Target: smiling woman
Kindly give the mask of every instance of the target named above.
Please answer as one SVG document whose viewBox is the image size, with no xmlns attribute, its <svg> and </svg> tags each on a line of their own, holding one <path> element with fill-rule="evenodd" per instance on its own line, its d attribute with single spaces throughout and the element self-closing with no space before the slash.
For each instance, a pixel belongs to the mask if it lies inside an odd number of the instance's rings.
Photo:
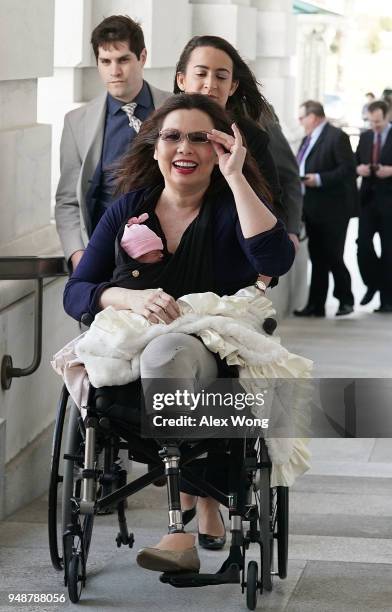
<svg viewBox="0 0 392 612">
<path fill-rule="evenodd" d="M 207 163 L 209 169 L 204 176 L 205 190 L 210 183 L 210 188 L 217 192 L 227 188 L 224 178 L 217 168 L 218 162 L 217 152 L 223 150 L 206 143 L 190 142 L 188 137 L 183 136 L 189 132 L 199 131 L 211 133 L 215 129 L 226 134 L 225 139 L 227 151 L 234 143 L 233 133 L 229 117 L 222 108 L 208 97 L 194 94 L 190 96 L 184 95 L 172 97 L 149 119 L 144 122 L 137 139 L 133 143 L 132 149 L 123 159 L 117 171 L 118 184 L 117 193 L 124 194 L 131 190 L 150 185 L 161 184 L 167 180 L 160 166 L 168 163 L 167 156 L 172 156 L 170 167 L 174 159 L 173 155 L 190 158 L 201 163 L 203 174 Z M 271 206 L 271 194 L 266 180 L 260 173 L 254 160 L 248 153 L 244 160 L 243 173 L 263 201 Z M 159 133 L 172 128 L 181 134 L 177 143 L 169 142 Z M 152 158 L 156 160 L 156 164 L 151 163 Z"/>
<path fill-rule="evenodd" d="M 65 288 L 64 305 L 67 312 L 79 321 L 84 313 L 95 314 L 108 306 L 121 310 L 129 310 L 142 316 L 152 323 L 170 324 L 180 316 L 177 298 L 186 294 L 212 292 L 221 296 L 233 293 L 255 283 L 259 274 L 278 276 L 288 271 L 294 259 L 294 248 L 283 225 L 270 210 L 268 189 L 255 164 L 243 144 L 241 133 L 235 124 L 231 124 L 224 110 L 206 95 L 174 95 L 143 124 L 130 152 L 123 161 L 118 171 L 119 192 L 125 194 L 107 210 L 95 230 L 81 262 Z M 192 335 L 174 332 L 155 336 L 140 355 L 140 374 L 142 379 L 185 378 L 196 383 L 199 378 L 212 378 L 227 373 L 227 367 L 221 359 L 206 348 L 200 340 Z M 165 536 L 155 548 L 140 551 L 137 562 L 145 568 L 163 569 L 176 551 L 178 570 L 197 569 L 199 564 L 193 535 L 181 531 Z M 120 241 L 129 218 L 141 216 L 149 227 L 162 241 L 164 256 L 154 263 L 142 263 L 123 250 Z"/>
<path fill-rule="evenodd" d="M 207 180 L 209 182 L 212 171 L 217 158 L 211 143 L 208 139 L 207 133 L 212 131 L 214 126 L 210 117 L 203 112 L 196 109 L 191 111 L 182 109 L 173 112 L 165 118 L 154 153 L 154 158 L 157 162 L 162 175 L 167 185 L 181 181 L 189 188 L 194 189 L 198 184 L 203 189 Z M 190 128 L 190 132 L 184 131 Z M 177 136 L 175 140 L 173 133 Z M 198 139 L 197 134 L 201 135 Z M 205 136 L 203 141 L 203 133 Z"/>
</svg>

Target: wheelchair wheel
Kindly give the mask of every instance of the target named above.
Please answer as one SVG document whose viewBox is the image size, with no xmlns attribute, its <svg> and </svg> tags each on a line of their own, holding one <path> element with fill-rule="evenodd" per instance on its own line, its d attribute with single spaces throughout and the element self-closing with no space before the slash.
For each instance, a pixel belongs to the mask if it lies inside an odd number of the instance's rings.
<svg viewBox="0 0 392 612">
<path fill-rule="evenodd" d="M 69 597 L 72 603 L 77 603 L 80 599 L 81 594 L 83 586 L 83 578 L 81 572 L 82 568 L 82 564 L 80 556 L 77 552 L 71 556 L 68 568 L 68 589 Z"/>
<path fill-rule="evenodd" d="M 74 403 L 71 408 L 65 447 L 65 453 L 62 498 L 63 557 L 64 561 L 65 581 L 68 585 L 70 598 L 73 602 L 72 597 L 78 598 L 74 601 L 79 600 L 82 587 L 85 581 L 85 571 L 92 535 L 95 514 L 75 515 L 72 500 L 81 498 L 82 482 L 81 472 L 84 460 L 84 438 L 81 431 L 78 407 Z M 80 580 L 77 576 L 83 576 Z"/>
<path fill-rule="evenodd" d="M 259 585 L 260 594 L 263 590 L 272 591 L 273 550 L 273 537 L 271 515 L 272 490 L 270 487 L 270 462 L 266 446 L 264 441 L 259 439 L 256 445 L 257 461 L 259 468 L 253 486 L 254 501 L 257 512 L 257 518 L 258 540 L 260 547 L 261 578 Z"/>
<path fill-rule="evenodd" d="M 64 384 L 62 389 L 58 405 L 53 439 L 48 500 L 48 530 L 50 554 L 53 567 L 58 571 L 63 570 L 63 558 L 59 554 L 58 521 L 57 513 L 58 509 L 58 494 L 59 486 L 63 481 L 63 477 L 59 473 L 60 457 L 65 416 L 69 397 L 68 391 Z"/>
<path fill-rule="evenodd" d="M 68 457 L 64 459 L 62 498 L 62 532 L 64 533 L 71 522 L 72 513 L 71 498 L 80 496 L 81 486 L 81 478 L 79 474 L 79 468 L 83 468 L 83 454 L 84 450 L 83 445 L 83 439 L 79 427 L 79 410 L 74 403 L 71 407 L 67 435 L 65 443 L 65 455 Z M 81 457 L 78 462 L 75 457 Z"/>
<path fill-rule="evenodd" d="M 276 490 L 275 502 L 272 516 L 273 518 L 273 536 L 277 544 L 277 571 L 279 578 L 284 579 L 287 577 L 288 553 L 289 516 L 289 491 L 288 487 L 278 486 Z"/>
<path fill-rule="evenodd" d="M 248 565 L 246 583 L 246 598 L 247 608 L 250 610 L 255 610 L 257 604 L 258 588 L 258 566 L 257 562 L 252 560 Z"/>
</svg>

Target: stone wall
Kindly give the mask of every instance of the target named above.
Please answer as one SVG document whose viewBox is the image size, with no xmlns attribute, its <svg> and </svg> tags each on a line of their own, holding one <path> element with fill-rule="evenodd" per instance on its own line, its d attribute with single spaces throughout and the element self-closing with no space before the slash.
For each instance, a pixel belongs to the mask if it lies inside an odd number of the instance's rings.
<svg viewBox="0 0 392 612">
<path fill-rule="evenodd" d="M 51 127 L 37 122 L 37 90 L 38 78 L 51 76 L 53 67 L 54 7 L 52 0 L 3 0 L 0 4 L 0 38 L 3 52 L 0 68 L 0 174 L 0 256 L 18 255 L 53 254 L 59 247 L 54 227 L 50 220 Z M 30 377 L 13 380 L 10 391 L 0 391 L 0 517 L 12 511 L 26 500 L 26 489 L 29 499 L 41 493 L 47 486 L 47 475 L 50 453 L 50 445 L 46 450 L 44 470 L 29 459 L 29 446 L 53 420 L 61 382 L 49 367 L 49 359 L 54 350 L 75 334 L 75 325 L 65 317 L 61 305 L 62 280 L 46 284 L 44 292 L 44 335 L 42 364 L 36 373 Z M 33 359 L 33 282 L 0 281 L 0 359 L 5 354 L 11 354 L 15 367 L 26 367 Z M 24 476 L 10 478 L 9 467 L 17 457 Z M 6 494 L 10 486 L 15 490 L 13 495 Z"/>
</svg>

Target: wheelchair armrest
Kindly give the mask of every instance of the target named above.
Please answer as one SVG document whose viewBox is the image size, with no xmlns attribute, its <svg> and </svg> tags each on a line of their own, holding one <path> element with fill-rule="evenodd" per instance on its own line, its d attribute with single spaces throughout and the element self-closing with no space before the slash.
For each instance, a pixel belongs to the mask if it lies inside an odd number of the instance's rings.
<svg viewBox="0 0 392 612">
<path fill-rule="evenodd" d="M 274 318 L 269 317 L 264 320 L 262 327 L 266 334 L 271 335 L 273 334 L 277 326 L 277 322 Z M 93 321 L 94 321 L 94 317 L 89 313 L 84 313 L 81 317 L 81 323 L 88 327 L 90 327 Z"/>
<path fill-rule="evenodd" d="M 94 317 L 89 313 L 83 313 L 81 317 L 80 322 L 84 325 L 88 327 L 90 327 L 93 321 L 94 321 Z"/>
<path fill-rule="evenodd" d="M 277 321 L 273 318 L 269 317 L 264 320 L 262 327 L 266 334 L 271 335 L 273 334 L 277 326 Z"/>
</svg>

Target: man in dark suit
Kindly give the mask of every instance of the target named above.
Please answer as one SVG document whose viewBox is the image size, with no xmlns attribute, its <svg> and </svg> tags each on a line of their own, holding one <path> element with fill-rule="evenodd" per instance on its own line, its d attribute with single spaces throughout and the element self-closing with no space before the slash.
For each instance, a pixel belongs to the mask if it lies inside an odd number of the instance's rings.
<svg viewBox="0 0 392 612">
<path fill-rule="evenodd" d="M 383 101 L 375 101 L 368 106 L 368 118 L 371 129 L 361 134 L 356 154 L 357 166 L 357 173 L 363 178 L 360 190 L 360 208 L 358 242 L 358 263 L 361 275 L 367 290 L 361 302 L 362 305 L 368 304 L 373 298 L 376 292 L 380 291 L 380 306 L 375 312 L 392 313 L 392 125 L 388 120 L 388 105 Z M 381 243 L 381 257 L 378 257 L 374 249 L 373 238 L 378 231 Z"/>
<path fill-rule="evenodd" d="M 326 120 L 323 106 L 318 102 L 310 100 L 301 104 L 299 118 L 305 132 L 305 136 L 298 151 L 297 158 L 303 183 L 304 199 L 304 218 L 308 239 L 309 256 L 312 263 L 311 283 L 307 305 L 301 310 L 294 311 L 295 316 L 325 316 L 325 304 L 328 292 L 329 272 L 332 272 L 334 280 L 334 296 L 340 301 L 336 316 L 348 315 L 353 311 L 354 300 L 351 288 L 351 278 L 343 260 L 343 255 L 348 223 L 355 204 L 355 161 L 348 136 L 341 130 L 329 124 Z"/>
</svg>

